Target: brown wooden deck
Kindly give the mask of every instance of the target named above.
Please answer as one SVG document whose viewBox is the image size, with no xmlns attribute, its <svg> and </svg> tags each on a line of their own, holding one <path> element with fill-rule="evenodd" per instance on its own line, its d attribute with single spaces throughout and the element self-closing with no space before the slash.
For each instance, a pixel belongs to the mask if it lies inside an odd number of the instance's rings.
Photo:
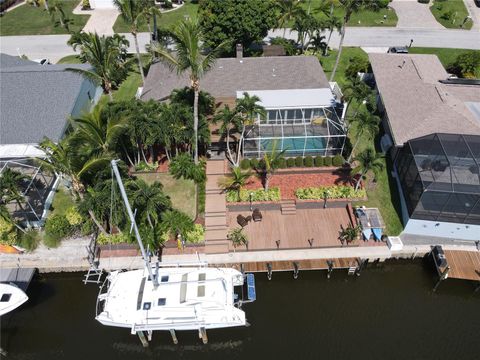
<svg viewBox="0 0 480 360">
<path fill-rule="evenodd" d="M 480 252 L 464 251 L 457 251 L 445 250 L 445 256 L 447 260 L 447 263 L 450 268 L 448 274 L 448 278 L 464 279 L 467 280 L 480 281 Z"/>
<path fill-rule="evenodd" d="M 250 262 L 242 263 L 245 272 L 267 272 L 267 264 L 268 262 L 271 266 L 272 271 L 294 271 L 294 263 L 297 263 L 299 270 L 325 270 L 329 268 L 327 263 L 328 259 L 313 259 L 311 260 L 300 260 L 282 261 L 260 262 Z M 333 263 L 333 269 L 347 269 L 359 265 L 356 258 L 340 258 L 331 260 Z M 241 264 L 235 263 L 233 264 L 216 264 L 210 266 L 218 266 L 231 267 L 241 271 Z"/>
</svg>

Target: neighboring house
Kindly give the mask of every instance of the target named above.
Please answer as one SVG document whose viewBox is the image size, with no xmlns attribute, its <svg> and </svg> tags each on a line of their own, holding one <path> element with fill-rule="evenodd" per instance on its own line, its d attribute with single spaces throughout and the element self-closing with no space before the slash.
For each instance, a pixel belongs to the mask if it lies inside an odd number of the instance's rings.
<svg viewBox="0 0 480 360">
<path fill-rule="evenodd" d="M 390 150 L 395 166 L 396 177 L 401 194 L 405 233 L 439 237 L 446 237 L 461 240 L 479 240 L 480 224 L 480 80 L 451 79 L 435 55 L 415 55 L 369 54 L 379 96 L 379 107 L 383 113 L 383 123 L 386 135 L 382 139 L 382 147 Z"/>
<path fill-rule="evenodd" d="M 16 217 L 23 217 L 37 225 L 45 214 L 45 203 L 47 195 L 53 186 L 54 178 L 42 173 L 31 159 L 44 156 L 43 152 L 36 147 L 46 136 L 56 142 L 63 137 L 69 125 L 68 118 L 78 116 L 85 111 L 89 111 L 98 100 L 102 93 L 102 89 L 80 75 L 65 69 L 72 67 L 86 69 L 90 66 L 86 64 L 68 65 L 41 65 L 37 63 L 0 53 L 0 174 L 7 166 L 31 175 L 32 180 L 25 185 L 24 194 L 26 205 L 22 209 L 16 208 L 11 210 Z"/>
<path fill-rule="evenodd" d="M 200 81 L 201 89 L 211 94 L 216 100 L 219 110 L 225 105 L 234 106 L 237 99 L 243 97 L 244 92 L 259 96 L 261 105 L 267 110 L 266 118 L 257 118 L 254 124 L 248 128 L 243 148 L 245 157 L 260 157 L 266 152 L 270 151 L 273 143 L 277 143 L 277 150 L 286 150 L 286 156 L 309 155 L 332 155 L 341 153 L 346 137 L 342 116 L 343 105 L 339 102 L 341 94 L 334 95 L 330 85 L 317 58 L 313 56 L 267 57 L 259 57 L 243 58 L 241 49 L 238 49 L 236 58 L 219 58 L 211 69 Z M 187 72 L 181 75 L 169 69 L 162 61 L 152 64 L 145 82 L 141 99 L 162 101 L 167 100 L 172 90 L 191 85 Z M 215 129 L 211 127 L 212 133 L 212 149 L 222 150 L 224 145 Z"/>
</svg>

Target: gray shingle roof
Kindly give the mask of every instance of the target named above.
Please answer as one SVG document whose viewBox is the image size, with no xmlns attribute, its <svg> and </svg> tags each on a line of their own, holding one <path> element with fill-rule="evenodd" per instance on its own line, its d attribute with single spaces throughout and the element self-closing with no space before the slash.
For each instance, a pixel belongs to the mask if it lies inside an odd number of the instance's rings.
<svg viewBox="0 0 480 360">
<path fill-rule="evenodd" d="M 8 55 L 9 54 L 0 53 L 0 69 L 2 69 L 19 66 L 32 65 L 38 64 L 32 61 L 20 58 L 20 57 Z"/>
<path fill-rule="evenodd" d="M 70 65 L 49 65 L 45 66 L 27 61 L 23 63 L 7 57 L 2 54 L 0 72 L 0 144 L 37 144 L 46 136 L 55 141 L 59 140 L 62 136 L 66 127 L 67 119 L 75 104 L 84 80 L 82 76 L 64 69 L 71 67 L 86 69 L 90 68 L 89 64 Z"/>
<path fill-rule="evenodd" d="M 400 54 L 377 54 L 371 53 L 369 56 L 378 89 L 387 113 L 389 126 L 391 130 L 393 139 L 396 145 L 402 145 L 409 140 L 436 132 L 457 134 L 459 133 L 480 135 L 480 124 L 466 106 L 465 101 L 480 102 L 480 87 L 476 86 L 454 85 L 441 84 L 438 80 L 445 80 L 448 75 L 436 55 Z"/>
<path fill-rule="evenodd" d="M 201 80 L 201 88 L 217 98 L 228 97 L 236 97 L 236 91 L 249 90 L 309 89 L 316 88 L 329 88 L 329 83 L 317 58 L 312 56 L 283 56 L 278 57 L 256 57 L 239 59 L 235 58 L 218 58 L 212 69 Z M 181 75 L 171 71 L 164 63 L 158 62 L 151 66 L 144 86 L 142 99 L 147 100 L 151 99 L 158 100 L 166 99 L 170 94 L 172 90 L 189 86 L 188 72 Z"/>
</svg>

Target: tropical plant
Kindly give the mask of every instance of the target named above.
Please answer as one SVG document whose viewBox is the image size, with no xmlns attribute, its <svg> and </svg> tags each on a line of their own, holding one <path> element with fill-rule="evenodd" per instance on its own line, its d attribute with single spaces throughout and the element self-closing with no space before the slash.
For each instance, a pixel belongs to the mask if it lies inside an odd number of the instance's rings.
<svg viewBox="0 0 480 360">
<path fill-rule="evenodd" d="M 333 199 L 347 199 L 362 198 L 366 195 L 364 189 L 355 190 L 352 186 L 336 185 L 331 186 L 310 187 L 306 188 L 299 188 L 295 190 L 295 195 L 298 199 L 305 200 L 321 200 L 327 197 Z"/>
<path fill-rule="evenodd" d="M 330 81 L 333 81 L 338 67 L 342 51 L 346 30 L 346 26 L 350 19 L 353 13 L 355 13 L 363 9 L 376 10 L 377 12 L 382 5 L 382 0 L 338 0 L 339 3 L 343 8 L 345 12 L 343 19 L 342 27 L 340 33 L 341 34 L 339 48 L 337 55 L 335 64 L 330 77 Z"/>
<path fill-rule="evenodd" d="M 23 210 L 23 206 L 22 203 L 24 199 L 22 192 L 22 186 L 30 177 L 18 171 L 12 169 L 7 167 L 0 173 L 0 203 L 7 204 L 13 201 L 17 203 L 18 207 Z"/>
<path fill-rule="evenodd" d="M 169 166 L 169 170 L 172 175 L 175 179 L 183 178 L 189 180 L 193 180 L 197 184 L 203 182 L 205 179 L 205 164 L 203 163 L 195 164 L 187 153 L 182 153 L 173 158 Z"/>
<path fill-rule="evenodd" d="M 343 89 L 343 99 L 347 104 L 347 110 L 344 112 L 347 113 L 348 107 L 352 102 L 356 102 L 356 108 L 354 114 L 351 118 L 355 118 L 357 113 L 361 106 L 363 102 L 373 94 L 373 92 L 370 87 L 361 80 L 356 76 L 348 81 Z"/>
<path fill-rule="evenodd" d="M 205 45 L 210 48 L 215 48 L 224 43 L 231 45 L 222 49 L 226 52 L 233 54 L 236 44 L 242 44 L 244 49 L 248 49 L 253 42 L 260 42 L 268 35 L 268 31 L 275 26 L 276 18 L 276 10 L 273 0 L 224 0 L 220 1 L 216 0 L 201 0 L 199 4 L 198 16 L 200 25 L 204 36 Z"/>
<path fill-rule="evenodd" d="M 282 159 L 284 154 L 286 150 L 278 151 L 276 149 L 276 143 L 274 142 L 272 146 L 272 149 L 270 153 L 265 153 L 262 160 L 259 164 L 259 166 L 257 170 L 259 174 L 263 180 L 265 191 L 269 191 L 269 182 L 272 176 L 275 174 L 276 170 L 280 168 L 280 159 Z"/>
<path fill-rule="evenodd" d="M 480 78 L 480 53 L 477 51 L 468 51 L 458 55 L 452 64 L 450 64 L 447 68 L 448 71 L 460 77 L 471 78 Z"/>
<path fill-rule="evenodd" d="M 322 38 L 321 34 L 324 29 L 322 23 L 318 21 L 314 16 L 309 14 L 303 13 L 302 15 L 298 16 L 295 20 L 291 29 L 297 32 L 297 40 L 300 45 L 300 51 L 302 55 L 305 50 L 307 44 L 307 38 L 315 38 L 313 41 L 314 44 L 319 43 L 318 46 L 321 46 L 322 42 Z"/>
<path fill-rule="evenodd" d="M 120 13 L 120 17 L 129 25 L 131 34 L 133 35 L 134 39 L 139 69 L 142 80 L 142 85 L 145 81 L 145 78 L 141 56 L 137 36 L 140 25 L 147 20 L 147 17 L 152 16 L 161 16 L 160 10 L 154 5 L 153 1 L 137 0 L 113 0 L 114 5 L 116 6 Z"/>
<path fill-rule="evenodd" d="M 68 31 L 69 31 L 69 24 L 73 22 L 72 21 L 67 15 L 64 9 L 64 5 L 63 1 L 58 0 L 54 0 L 49 7 L 48 2 L 49 1 L 44 0 L 43 3 L 44 2 L 46 8 L 50 15 L 52 20 L 56 26 L 60 25 Z"/>
<path fill-rule="evenodd" d="M 355 124 L 356 134 L 356 140 L 352 149 L 349 157 L 347 162 L 350 162 L 354 154 L 356 148 L 361 140 L 365 137 L 371 138 L 378 134 L 379 130 L 380 119 L 377 115 L 373 115 L 366 111 L 360 111 L 355 117 L 351 119 L 351 123 Z"/>
<path fill-rule="evenodd" d="M 49 247 L 57 247 L 62 239 L 72 234 L 73 229 L 64 215 L 57 214 L 48 218 L 45 224 L 45 244 Z"/>
<path fill-rule="evenodd" d="M 321 35 L 322 33 L 322 29 L 317 29 L 319 30 L 314 31 L 309 41 L 309 45 L 312 49 L 314 54 L 321 51 L 324 53 L 328 45 L 325 41 L 325 36 Z"/>
<path fill-rule="evenodd" d="M 165 232 L 171 234 L 174 238 L 179 236 L 186 241 L 189 233 L 195 231 L 195 226 L 193 220 L 187 215 L 177 210 L 173 209 L 172 210 L 168 210 L 162 213 L 162 217 L 161 218 L 162 222 L 160 228 Z"/>
<path fill-rule="evenodd" d="M 199 119 L 198 108 L 200 85 L 200 80 L 206 72 L 210 70 L 225 44 L 223 43 L 209 51 L 208 54 L 204 55 L 204 48 L 202 44 L 203 34 L 196 20 L 183 20 L 175 26 L 173 30 L 169 31 L 169 35 L 173 40 L 176 52 L 173 53 L 159 43 L 153 43 L 152 49 L 170 68 L 180 74 L 187 72 L 189 73 L 190 85 L 194 92 L 193 114 L 194 122 L 194 158 L 195 164 L 199 164 L 198 147 L 198 139 Z"/>
<path fill-rule="evenodd" d="M 366 180 L 367 175 L 371 171 L 374 175 L 374 180 L 375 182 L 380 172 L 384 167 L 383 155 L 375 152 L 374 148 L 367 148 L 356 156 L 354 159 L 358 165 L 352 169 L 352 174 L 359 174 L 360 176 L 357 181 L 355 188 L 356 192 L 358 190 L 362 179 Z"/>
<path fill-rule="evenodd" d="M 358 237 L 361 231 L 361 229 L 359 225 L 355 226 L 350 225 L 352 224 L 347 224 L 349 225 L 345 229 L 342 225 L 339 235 L 339 238 L 342 243 L 346 242 L 348 246 L 348 244 L 358 239 Z"/>
<path fill-rule="evenodd" d="M 67 68 L 67 70 L 78 73 L 98 85 L 101 85 L 105 93 L 109 95 L 111 101 L 113 98 L 112 90 L 117 87 L 126 77 L 130 66 L 133 59 L 127 59 L 127 51 L 129 44 L 125 37 L 117 34 L 110 36 L 100 36 L 96 33 L 88 33 L 81 32 L 72 34 L 68 43 L 75 50 L 80 49 L 80 53 L 79 57 L 82 63 L 89 63 L 93 69 L 89 70 L 77 68 Z"/>
<path fill-rule="evenodd" d="M 227 237 L 232 243 L 235 248 L 243 245 L 248 246 L 248 239 L 247 235 L 243 232 L 243 228 L 239 227 L 241 228 L 236 228 L 232 229 L 228 232 Z"/>
<path fill-rule="evenodd" d="M 283 37 L 285 37 L 286 33 L 286 26 L 288 23 L 301 18 L 306 15 L 306 13 L 302 6 L 300 1 L 294 0 L 277 0 L 276 4 L 279 14 L 277 20 L 277 26 L 280 28 L 284 28 Z"/>
<path fill-rule="evenodd" d="M 230 203 L 240 202 L 257 201 L 279 201 L 281 198 L 280 189 L 276 187 L 275 188 L 271 188 L 267 191 L 263 189 L 254 189 L 256 190 L 242 188 L 239 193 L 235 190 L 227 191 L 226 196 L 226 201 Z"/>
<path fill-rule="evenodd" d="M 370 65 L 368 58 L 364 56 L 360 56 L 356 55 L 348 59 L 348 64 L 345 70 L 345 75 L 349 80 L 353 82 L 353 81 L 357 80 L 359 71 L 364 73 L 367 72 Z"/>
<path fill-rule="evenodd" d="M 231 166 L 231 172 L 227 175 L 219 179 L 219 186 L 227 191 L 233 191 L 237 192 L 238 201 L 240 201 L 240 192 L 242 188 L 246 185 L 247 181 L 251 176 L 253 174 L 249 171 L 245 171 L 247 172 L 242 171 L 240 167 Z"/>
<path fill-rule="evenodd" d="M 342 29 L 342 20 L 338 17 L 334 15 L 333 11 L 328 13 L 327 14 L 327 18 L 323 21 L 323 25 L 328 32 L 329 32 L 328 39 L 327 39 L 324 53 L 324 57 L 328 55 L 328 50 L 331 38 L 333 31 L 336 31 L 340 33 Z M 332 9 L 333 10 L 333 6 Z"/>
</svg>

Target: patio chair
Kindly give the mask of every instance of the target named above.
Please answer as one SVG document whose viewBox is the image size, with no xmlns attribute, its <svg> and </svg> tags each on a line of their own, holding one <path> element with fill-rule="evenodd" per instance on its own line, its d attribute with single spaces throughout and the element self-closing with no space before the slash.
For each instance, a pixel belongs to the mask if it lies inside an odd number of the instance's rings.
<svg viewBox="0 0 480 360">
<path fill-rule="evenodd" d="M 245 219 L 247 222 L 247 223 L 251 221 L 252 221 L 252 217 L 253 216 L 249 215 L 245 217 Z"/>
<path fill-rule="evenodd" d="M 237 222 L 242 228 L 246 226 L 248 223 L 247 219 L 242 215 L 240 213 L 237 217 Z"/>
<path fill-rule="evenodd" d="M 255 222 L 261 221 L 263 217 L 262 214 L 258 208 L 257 208 L 253 210 L 252 217 Z"/>
</svg>

